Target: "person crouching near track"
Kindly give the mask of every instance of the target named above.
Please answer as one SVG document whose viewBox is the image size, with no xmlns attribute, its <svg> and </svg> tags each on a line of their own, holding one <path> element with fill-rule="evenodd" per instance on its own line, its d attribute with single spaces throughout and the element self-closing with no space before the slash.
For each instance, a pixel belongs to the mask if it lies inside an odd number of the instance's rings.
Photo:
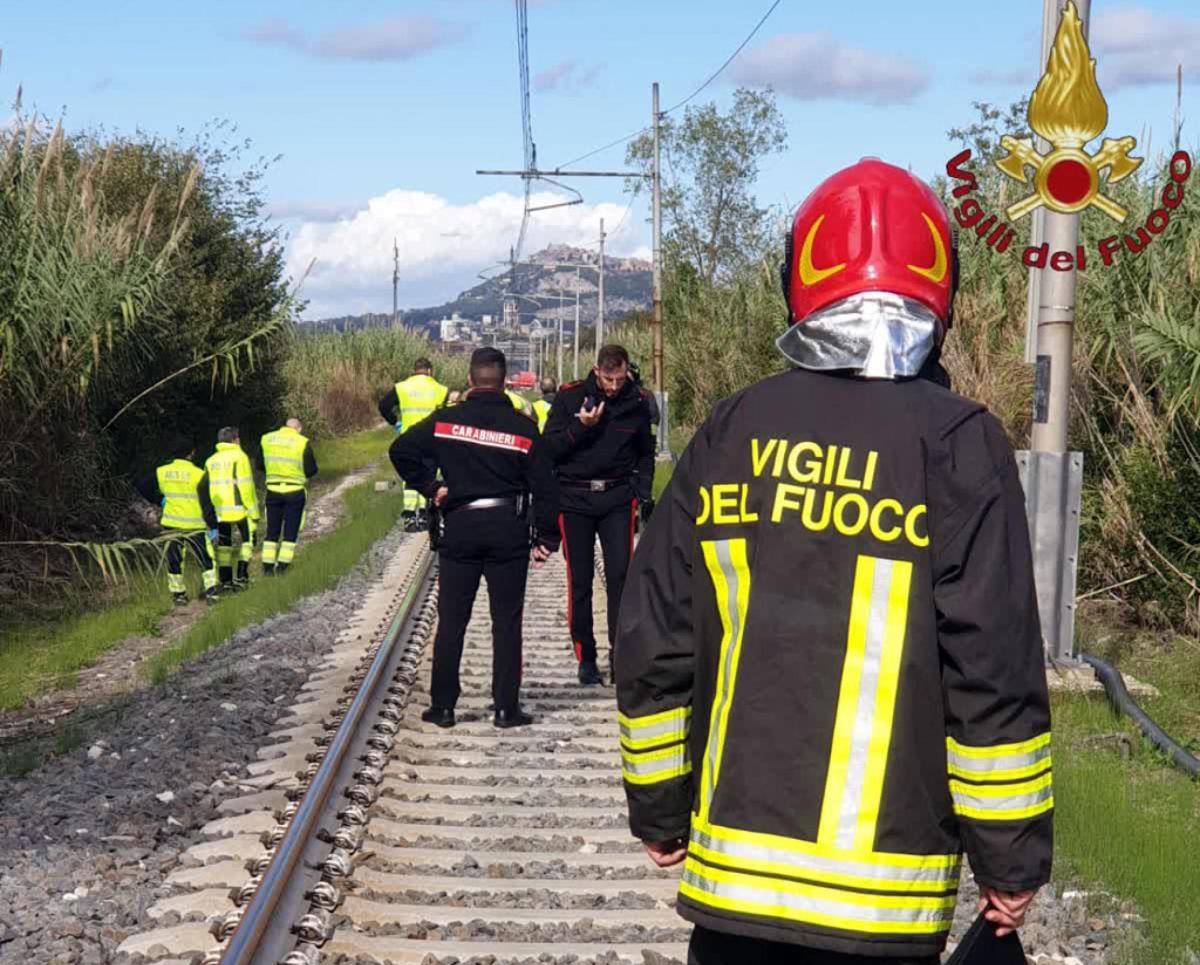
<svg viewBox="0 0 1200 965">
<path fill-rule="evenodd" d="M 216 451 L 206 462 L 212 501 L 218 516 L 216 555 L 221 591 L 246 590 L 249 580 L 249 564 L 252 558 L 254 541 L 260 516 L 255 485 L 249 458 L 241 447 L 239 430 L 235 427 L 226 427 L 219 430 Z M 240 536 L 236 577 L 233 566 L 233 533 L 236 528 Z"/>
<path fill-rule="evenodd" d="M 185 558 L 190 553 L 201 567 L 205 599 L 209 604 L 217 602 L 217 576 L 213 545 L 217 539 L 218 519 L 211 497 L 208 473 L 193 463 L 196 448 L 191 441 L 183 437 L 178 437 L 170 443 L 169 452 L 174 457 L 139 480 L 135 488 L 147 501 L 161 506 L 160 526 L 178 536 L 169 542 L 167 550 L 167 572 L 168 588 L 177 607 L 188 603 L 184 574 Z"/>
<path fill-rule="evenodd" d="M 522 658 L 522 624 L 530 549 L 530 512 L 533 517 L 532 554 L 539 566 L 559 547 L 557 486 L 534 421 L 517 411 L 505 393 L 506 361 L 503 353 L 493 348 L 480 348 L 471 355 L 468 394 L 457 406 L 445 408 L 394 439 L 389 458 L 407 486 L 433 500 L 445 519 L 439 553 L 438 625 L 434 645 L 430 706 L 421 719 L 441 727 L 455 726 L 455 708 L 460 692 L 459 671 L 467 626 L 481 577 L 487 580 L 493 632 L 493 694 L 495 727 L 508 728 L 533 723 L 519 704 Z"/>
</svg>

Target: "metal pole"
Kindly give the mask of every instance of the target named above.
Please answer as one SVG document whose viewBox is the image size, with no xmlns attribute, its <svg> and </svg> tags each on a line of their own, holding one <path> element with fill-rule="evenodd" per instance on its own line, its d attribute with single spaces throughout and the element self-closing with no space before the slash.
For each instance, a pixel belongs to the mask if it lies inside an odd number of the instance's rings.
<svg viewBox="0 0 1200 965">
<path fill-rule="evenodd" d="M 560 301 L 559 309 L 558 328 L 557 337 L 558 341 L 557 348 L 557 372 L 556 381 L 561 385 L 563 381 L 564 349 L 563 339 L 564 333 L 564 315 L 565 309 Z"/>
<path fill-rule="evenodd" d="M 392 325 L 393 330 L 397 328 L 398 314 L 398 242 L 394 236 L 394 261 L 393 284 L 393 302 Z"/>
<path fill-rule="evenodd" d="M 1074 316 L 1076 292 L 1076 271 L 1073 266 L 1069 271 L 1042 271 L 1037 324 L 1037 387 L 1035 391 L 1035 409 L 1031 445 L 1034 450 L 1061 453 L 1066 451 L 1070 404 L 1070 386 Z M 1044 239 L 1049 251 L 1075 253 L 1078 242 L 1079 215 L 1046 211 L 1044 218 Z M 1043 37 L 1043 49 L 1048 54 L 1065 0 L 1044 0 L 1044 27 L 1051 26 Z M 1090 0 L 1074 0 L 1086 38 Z"/>
<path fill-rule="evenodd" d="M 652 325 L 653 347 L 653 391 L 660 394 L 664 391 L 664 373 L 661 262 L 661 200 L 660 137 L 659 85 L 656 81 L 652 86 L 653 165 L 652 176 L 652 247 L 653 269 L 653 312 Z"/>
<path fill-rule="evenodd" d="M 604 295 L 605 240 L 604 219 L 600 218 L 599 268 L 598 295 L 598 311 L 596 327 L 596 343 L 595 348 L 597 352 L 604 343 L 603 336 L 605 308 Z"/>
<path fill-rule="evenodd" d="M 573 352 L 574 356 L 573 367 L 573 380 L 578 382 L 579 376 L 579 343 L 580 309 L 579 293 L 580 271 L 577 267 L 575 286 L 575 312 L 574 319 Z"/>
</svg>

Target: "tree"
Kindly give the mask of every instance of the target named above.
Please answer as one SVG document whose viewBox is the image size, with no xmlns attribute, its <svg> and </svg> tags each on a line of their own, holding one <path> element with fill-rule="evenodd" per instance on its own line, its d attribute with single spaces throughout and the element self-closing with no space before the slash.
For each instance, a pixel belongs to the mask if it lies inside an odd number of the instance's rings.
<svg viewBox="0 0 1200 965">
<path fill-rule="evenodd" d="M 752 192 L 762 159 L 784 150 L 788 136 L 772 92 L 738 88 L 731 109 L 722 115 L 714 103 L 687 109 L 681 123 L 665 117 L 659 128 L 664 161 L 662 199 L 665 233 L 664 242 L 669 255 L 690 262 L 708 283 L 725 280 L 760 258 L 768 245 L 769 210 L 759 207 Z M 649 170 L 653 157 L 653 138 L 649 132 L 632 141 L 627 150 L 627 162 Z M 628 187 L 634 193 L 641 187 L 641 181 Z"/>
</svg>

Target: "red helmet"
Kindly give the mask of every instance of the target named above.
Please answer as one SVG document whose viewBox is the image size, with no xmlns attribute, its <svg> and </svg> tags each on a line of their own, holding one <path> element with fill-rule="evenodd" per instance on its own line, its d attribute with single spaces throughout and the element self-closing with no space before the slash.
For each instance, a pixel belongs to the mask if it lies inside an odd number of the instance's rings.
<svg viewBox="0 0 1200 965">
<path fill-rule="evenodd" d="M 802 321 L 814 312 L 851 295 L 869 290 L 896 293 L 924 304 L 948 324 L 958 263 L 947 212 L 941 200 L 926 184 L 907 171 L 874 158 L 866 158 L 828 178 L 813 191 L 797 210 L 787 242 L 782 279 L 791 322 Z"/>
</svg>

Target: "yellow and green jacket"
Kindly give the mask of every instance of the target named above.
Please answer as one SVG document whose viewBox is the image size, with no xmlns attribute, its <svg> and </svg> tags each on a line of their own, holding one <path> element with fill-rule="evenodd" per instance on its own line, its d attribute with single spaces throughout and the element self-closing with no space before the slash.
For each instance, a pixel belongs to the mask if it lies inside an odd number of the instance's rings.
<svg viewBox="0 0 1200 965">
<path fill-rule="evenodd" d="M 1012 452 L 999 422 L 979 406 L 925 380 L 868 381 L 796 369 L 762 382 L 718 404 L 683 456 L 634 556 L 621 606 L 615 652 L 623 771 L 632 833 L 643 841 L 690 840 L 676 907 L 685 919 L 712 929 L 855 955 L 918 957 L 940 953 L 951 925 L 963 851 L 978 882 L 1009 892 L 1035 888 L 1049 881 L 1052 847 L 1050 716 L 1024 501 Z"/>
<path fill-rule="evenodd" d="M 255 485 L 249 458 L 238 443 L 218 443 L 216 451 L 205 463 L 212 501 L 221 522 L 237 522 L 247 518 L 257 521 L 260 516 Z"/>
</svg>

